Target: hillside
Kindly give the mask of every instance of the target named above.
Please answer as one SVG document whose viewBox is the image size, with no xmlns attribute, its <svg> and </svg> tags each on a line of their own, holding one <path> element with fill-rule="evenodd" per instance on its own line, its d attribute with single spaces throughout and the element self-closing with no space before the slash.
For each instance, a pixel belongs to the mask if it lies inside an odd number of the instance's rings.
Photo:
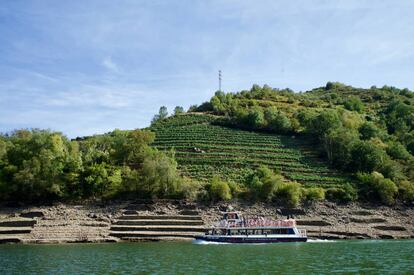
<svg viewBox="0 0 414 275">
<path fill-rule="evenodd" d="M 167 118 L 150 128 L 157 134 L 153 145 L 162 150 L 174 149 L 179 168 L 182 175 L 207 182 L 211 181 L 212 177 L 216 175 L 223 179 L 243 183 L 248 175 L 252 173 L 254 169 L 261 165 L 265 165 L 282 173 L 285 178 L 299 182 L 307 186 L 335 187 L 350 180 L 344 174 L 329 168 L 326 163 L 318 156 L 318 152 L 313 149 L 314 144 L 303 137 L 287 136 L 236 129 L 217 125 L 213 125 L 218 118 L 212 115 L 200 114 L 185 114 Z"/>
<path fill-rule="evenodd" d="M 233 93 L 216 92 L 211 100 L 198 106 L 191 106 L 186 113 L 179 105 L 174 110 L 174 114 L 169 117 L 166 107 L 161 107 L 148 129 L 117 130 L 104 134 L 70 140 L 61 133 L 38 129 L 20 130 L 0 135 L 0 201 L 13 202 L 32 202 L 98 200 L 137 198 L 145 199 L 152 198 L 184 199 L 214 202 L 234 199 L 256 202 L 273 202 L 296 207 L 303 202 L 328 200 L 336 202 L 367 201 L 388 205 L 399 203 L 411 205 L 414 201 L 414 93 L 408 90 L 389 87 L 362 89 L 330 82 L 325 86 L 303 93 L 255 85 L 249 90 Z"/>
<path fill-rule="evenodd" d="M 181 175 L 205 182 L 211 182 L 214 176 L 246 187 L 252 192 L 258 188 L 255 184 L 259 181 L 259 189 L 263 187 L 265 178 L 259 168 L 265 166 L 283 176 L 280 180 L 291 183 L 298 182 L 303 187 L 323 188 L 316 193 L 326 193 L 330 199 L 347 201 L 356 199 L 378 201 L 387 204 L 393 204 L 396 199 L 407 202 L 414 201 L 414 93 L 409 90 L 386 86 L 379 88 L 374 86 L 368 89 L 357 88 L 334 82 L 328 82 L 325 87 L 316 88 L 306 92 L 294 92 L 289 89 L 274 89 L 266 85 L 262 87 L 255 85 L 250 89 L 234 93 L 217 92 L 208 102 L 190 107 L 189 112 L 185 115 L 178 106 L 173 116 L 167 117 L 165 107 L 160 111 L 150 129 L 156 133 L 155 146 L 163 151 L 174 149 Z M 274 187 L 271 191 L 277 190 L 277 179 Z M 254 175 L 259 177 L 263 179 L 254 179 Z"/>
</svg>

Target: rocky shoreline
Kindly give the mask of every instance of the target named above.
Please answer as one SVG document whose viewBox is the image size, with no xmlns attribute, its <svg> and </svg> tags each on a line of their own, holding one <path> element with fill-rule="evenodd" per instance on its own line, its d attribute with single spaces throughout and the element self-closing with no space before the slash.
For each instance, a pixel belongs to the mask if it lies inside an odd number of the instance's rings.
<svg viewBox="0 0 414 275">
<path fill-rule="evenodd" d="M 60 243 L 93 242 L 146 241 L 171 240 L 190 240 L 197 234 L 201 234 L 206 228 L 210 227 L 221 218 L 222 214 L 229 206 L 235 210 L 249 216 L 272 216 L 280 219 L 292 215 L 297 221 L 298 227 L 307 229 L 309 238 L 320 239 L 393 239 L 414 238 L 414 208 L 401 205 L 392 207 L 377 206 L 365 204 L 359 204 L 339 205 L 327 202 L 317 203 L 299 208 L 290 209 L 270 204 L 250 204 L 238 202 L 222 203 L 209 205 L 183 201 L 161 200 L 157 201 L 133 201 L 107 204 L 103 205 L 95 204 L 72 205 L 66 204 L 58 204 L 51 206 L 43 206 L 14 208 L 0 207 L 0 243 Z"/>
</svg>

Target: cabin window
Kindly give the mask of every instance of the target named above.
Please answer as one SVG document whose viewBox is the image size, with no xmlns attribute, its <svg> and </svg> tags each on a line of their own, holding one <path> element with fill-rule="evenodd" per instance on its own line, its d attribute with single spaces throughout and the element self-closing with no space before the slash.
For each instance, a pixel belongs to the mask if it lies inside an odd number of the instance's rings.
<svg viewBox="0 0 414 275">
<path fill-rule="evenodd" d="M 228 219 L 238 219 L 238 217 L 237 213 L 227 213 L 226 215 L 225 213 L 225 218 Z"/>
<path fill-rule="evenodd" d="M 293 229 L 287 228 L 280 228 L 276 229 L 272 229 L 271 231 L 271 234 L 291 234 L 293 233 Z"/>
<path fill-rule="evenodd" d="M 247 235 L 254 235 L 255 231 L 256 230 L 247 230 Z"/>
</svg>

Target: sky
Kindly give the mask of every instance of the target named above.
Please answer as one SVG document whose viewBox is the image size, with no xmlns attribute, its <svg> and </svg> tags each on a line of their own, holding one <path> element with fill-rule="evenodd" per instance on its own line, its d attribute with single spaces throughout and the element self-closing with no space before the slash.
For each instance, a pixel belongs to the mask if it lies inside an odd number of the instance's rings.
<svg viewBox="0 0 414 275">
<path fill-rule="evenodd" d="M 4 133 L 23 128 L 41 128 L 61 132 L 71 138 L 80 136 L 104 133 L 116 129 L 135 129 L 149 126 L 152 117 L 163 104 L 171 111 L 178 105 L 185 108 L 208 100 L 218 88 L 218 69 L 223 71 L 222 89 L 226 92 L 235 92 L 249 88 L 254 84 L 304 91 L 323 86 L 329 81 L 337 81 L 358 87 L 382 86 L 387 85 L 414 90 L 414 1 L 336 0 L 323 1 L 227 0 L 216 1 L 200 0 L 133 0 L 129 1 L 81 0 L 66 1 L 0 0 L 0 132 Z"/>
</svg>

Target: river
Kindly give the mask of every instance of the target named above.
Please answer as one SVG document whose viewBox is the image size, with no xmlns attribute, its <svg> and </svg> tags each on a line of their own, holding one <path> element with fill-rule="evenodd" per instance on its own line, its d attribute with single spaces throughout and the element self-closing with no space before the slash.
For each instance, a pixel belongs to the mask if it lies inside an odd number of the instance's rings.
<svg viewBox="0 0 414 275">
<path fill-rule="evenodd" d="M 360 241 L 322 241 L 318 242 L 256 245 L 196 244 L 184 242 L 96 244 L 35 245 L 0 245 L 0 274 L 49 274 L 53 273 L 68 274 L 138 274 L 262 274 L 272 274 L 276 273 L 291 274 L 308 274 L 312 273 L 325 274 L 332 272 L 340 273 L 364 273 L 381 274 L 388 273 L 403 274 L 414 273 L 414 240 L 362 240 Z"/>
</svg>

